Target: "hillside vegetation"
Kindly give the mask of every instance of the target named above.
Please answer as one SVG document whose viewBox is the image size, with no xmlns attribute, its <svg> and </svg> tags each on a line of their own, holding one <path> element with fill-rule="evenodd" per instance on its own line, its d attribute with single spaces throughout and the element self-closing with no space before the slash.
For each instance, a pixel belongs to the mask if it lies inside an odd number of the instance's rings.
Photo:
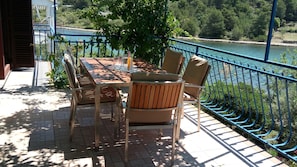
<svg viewBox="0 0 297 167">
<path fill-rule="evenodd" d="M 168 2 L 168 8 L 169 10 L 175 18 L 175 23 L 177 26 L 174 32 L 175 36 L 195 37 L 221 39 L 242 40 L 265 41 L 267 37 L 268 28 L 271 12 L 273 0 L 174 0 Z M 297 0 L 278 0 L 277 11 L 275 21 L 273 42 L 285 42 L 292 43 L 297 42 Z M 81 16 L 83 10 L 92 5 L 91 0 L 61 0 L 59 5 L 59 9 L 57 12 L 57 25 L 93 29 L 94 25 L 87 19 Z"/>
<path fill-rule="evenodd" d="M 180 23 L 180 27 L 184 30 L 184 35 L 188 35 L 207 38 L 224 38 L 236 40 L 248 38 L 257 41 L 266 41 L 273 0 L 181 0 L 170 3 L 170 10 L 175 16 Z M 287 32 L 293 33 L 297 33 L 297 28 L 295 23 L 297 20 L 297 0 L 278 0 L 277 10 L 274 30 L 283 34 Z"/>
</svg>

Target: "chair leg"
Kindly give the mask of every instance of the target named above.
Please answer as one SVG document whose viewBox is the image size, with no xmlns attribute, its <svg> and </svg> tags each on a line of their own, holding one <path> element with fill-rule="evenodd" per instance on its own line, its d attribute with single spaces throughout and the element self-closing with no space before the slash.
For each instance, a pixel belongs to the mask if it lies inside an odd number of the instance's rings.
<svg viewBox="0 0 297 167">
<path fill-rule="evenodd" d="M 160 138 L 164 136 L 163 129 L 161 129 L 163 128 L 159 129 L 159 132 Z"/>
<path fill-rule="evenodd" d="M 171 162 L 171 166 L 175 165 L 174 164 L 175 156 L 175 151 L 176 137 L 177 127 L 178 129 L 177 124 L 174 124 L 173 127 L 172 142 L 172 147 Z"/>
<path fill-rule="evenodd" d="M 72 141 L 73 134 L 74 130 L 75 122 L 76 109 L 77 107 L 75 103 L 73 106 L 72 117 L 71 115 L 70 126 L 70 135 L 69 140 Z"/>
<path fill-rule="evenodd" d="M 200 100 L 198 98 L 198 112 L 197 116 L 198 120 L 197 119 L 198 125 L 197 123 L 198 133 L 200 130 L 200 125 L 201 127 L 200 122 L 201 124 L 200 119 L 200 112 L 201 108 L 200 104 Z"/>
<path fill-rule="evenodd" d="M 117 137 L 115 138 L 119 138 L 120 134 L 120 122 L 122 110 L 122 102 L 121 97 L 118 90 L 116 90 L 116 99 L 115 103 L 116 107 L 115 113 L 113 112 L 115 119 L 115 124 L 114 135 Z"/>
<path fill-rule="evenodd" d="M 184 108 L 182 108 L 181 111 L 181 118 L 184 118 Z"/>
<path fill-rule="evenodd" d="M 125 163 L 129 162 L 128 161 L 128 147 L 129 133 L 129 121 L 130 120 L 126 119 L 126 122 L 125 127 L 126 125 L 125 134 Z"/>
<path fill-rule="evenodd" d="M 175 135 L 176 141 L 178 141 L 180 137 L 180 128 L 181 120 L 183 113 L 183 106 L 180 110 L 180 111 L 177 112 L 178 116 L 177 117 L 177 125 L 175 126 L 177 126 L 176 130 L 176 134 Z"/>
<path fill-rule="evenodd" d="M 115 119 L 114 126 L 114 136 L 115 138 L 119 138 L 120 134 L 120 115 L 121 117 L 120 111 L 120 107 L 118 106 L 116 106 L 115 114 L 114 115 Z"/>
<path fill-rule="evenodd" d="M 71 122 L 73 118 L 74 112 L 74 102 L 75 104 L 74 100 L 75 100 L 72 96 L 71 100 L 70 111 L 69 124 L 70 127 L 71 123 Z"/>
<path fill-rule="evenodd" d="M 114 107 L 113 103 L 110 103 L 112 111 L 111 109 L 111 119 L 110 117 L 111 121 L 113 121 L 115 120 L 114 108 L 112 107 Z"/>
</svg>

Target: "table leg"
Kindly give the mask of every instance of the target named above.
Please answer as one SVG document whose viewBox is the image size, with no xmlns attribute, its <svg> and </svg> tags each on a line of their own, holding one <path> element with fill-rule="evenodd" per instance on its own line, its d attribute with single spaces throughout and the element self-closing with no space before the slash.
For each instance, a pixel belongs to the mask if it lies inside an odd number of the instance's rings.
<svg viewBox="0 0 297 167">
<path fill-rule="evenodd" d="M 99 148 L 100 139 L 99 130 L 101 122 L 100 113 L 100 101 L 101 87 L 100 85 L 96 85 L 95 92 L 95 148 Z"/>
<path fill-rule="evenodd" d="M 116 92 L 116 111 L 114 112 L 115 114 L 115 123 L 114 127 L 115 125 L 114 132 L 114 137 L 118 139 L 120 134 L 120 120 L 122 109 L 122 103 L 121 96 L 120 96 L 118 88 L 114 88 Z"/>
</svg>

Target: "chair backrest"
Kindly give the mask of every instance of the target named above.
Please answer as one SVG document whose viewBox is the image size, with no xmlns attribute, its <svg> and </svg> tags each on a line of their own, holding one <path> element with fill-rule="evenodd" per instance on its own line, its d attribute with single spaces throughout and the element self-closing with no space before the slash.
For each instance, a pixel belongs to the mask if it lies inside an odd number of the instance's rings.
<svg viewBox="0 0 297 167">
<path fill-rule="evenodd" d="M 133 73 L 131 77 L 132 81 L 131 80 L 130 87 L 128 97 L 127 113 L 126 117 L 128 117 L 130 123 L 163 123 L 170 122 L 172 118 L 172 111 L 175 110 L 177 111 L 182 101 L 182 97 L 184 84 L 184 80 L 178 79 L 178 75 L 174 76 L 171 74 L 163 74 L 147 73 L 144 75 L 144 73 L 136 74 L 138 73 Z M 143 78 L 141 78 L 137 75 L 143 76 Z M 157 78 L 160 80 L 155 80 Z"/>
<path fill-rule="evenodd" d="M 77 88 L 79 87 L 79 83 L 77 79 L 76 72 L 74 65 L 71 59 L 68 54 L 64 54 L 64 68 L 68 78 L 69 84 L 71 88 Z"/>
<path fill-rule="evenodd" d="M 207 60 L 202 58 L 195 55 L 193 55 L 189 61 L 182 77 L 185 82 L 188 83 L 200 86 L 203 86 L 207 78 L 211 66 L 209 65 Z M 196 97 L 199 95 L 199 91 L 202 89 L 191 87 L 185 87 L 184 91 L 188 94 L 194 97 Z"/>
<path fill-rule="evenodd" d="M 77 68 L 76 62 L 77 64 L 76 60 L 77 62 L 76 57 L 74 57 L 71 51 L 71 48 L 67 48 L 64 54 L 64 59 L 65 57 L 66 56 L 71 63 L 72 63 L 75 68 Z"/>
<path fill-rule="evenodd" d="M 72 60 L 73 60 L 69 54 L 65 53 L 64 56 L 64 65 L 65 71 L 67 75 L 69 83 L 70 88 L 72 89 L 87 86 L 80 82 L 82 82 L 82 80 L 79 80 L 76 72 L 75 65 L 74 65 Z M 111 102 L 115 102 L 116 100 L 116 91 L 113 87 L 109 86 L 102 86 L 101 89 L 100 103 Z M 92 90 L 87 90 L 89 91 L 83 90 L 85 91 L 75 91 L 76 93 L 75 95 L 77 96 L 78 100 L 81 100 L 82 96 L 87 93 L 89 94 L 89 96 L 94 94 L 94 91 Z M 87 89 L 89 89 L 92 87 L 89 85 L 88 84 L 89 88 Z"/>
<path fill-rule="evenodd" d="M 164 60 L 162 66 L 162 70 L 166 70 L 166 72 L 175 74 L 179 74 L 180 73 L 185 59 L 182 53 L 183 52 L 180 52 L 174 51 L 168 48 L 167 48 L 165 52 L 165 55 Z"/>
</svg>

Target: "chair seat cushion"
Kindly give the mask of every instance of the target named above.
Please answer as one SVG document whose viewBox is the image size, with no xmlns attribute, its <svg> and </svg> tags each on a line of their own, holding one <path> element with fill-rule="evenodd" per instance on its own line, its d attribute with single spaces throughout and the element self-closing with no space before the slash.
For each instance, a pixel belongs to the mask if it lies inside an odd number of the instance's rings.
<svg viewBox="0 0 297 167">
<path fill-rule="evenodd" d="M 93 85 L 93 84 L 89 78 L 90 77 L 85 76 L 81 76 L 78 78 L 80 86 L 84 86 L 89 85 L 87 86 L 92 85 Z"/>
<path fill-rule="evenodd" d="M 116 90 L 112 87 L 107 86 L 105 87 L 101 87 L 101 94 L 100 101 L 101 103 L 110 102 L 115 102 L 116 100 Z M 92 90 L 83 90 L 79 92 L 78 91 L 78 95 L 79 99 L 78 104 L 91 104 L 95 102 L 95 93 L 94 89 L 90 89 Z"/>
<path fill-rule="evenodd" d="M 79 99 L 78 104 L 93 104 L 95 101 L 94 90 L 83 90 L 79 92 L 77 92 L 78 94 Z"/>
<path fill-rule="evenodd" d="M 129 122 L 132 123 L 167 123 L 171 121 L 172 114 L 172 110 L 168 110 L 168 111 L 157 112 L 151 111 L 130 111 L 129 114 Z"/>
<path fill-rule="evenodd" d="M 100 101 L 101 103 L 108 102 L 115 102 L 116 100 L 116 93 L 117 89 L 116 91 L 115 88 L 108 86 L 104 86 L 106 87 L 101 87 L 101 94 Z"/>
</svg>

